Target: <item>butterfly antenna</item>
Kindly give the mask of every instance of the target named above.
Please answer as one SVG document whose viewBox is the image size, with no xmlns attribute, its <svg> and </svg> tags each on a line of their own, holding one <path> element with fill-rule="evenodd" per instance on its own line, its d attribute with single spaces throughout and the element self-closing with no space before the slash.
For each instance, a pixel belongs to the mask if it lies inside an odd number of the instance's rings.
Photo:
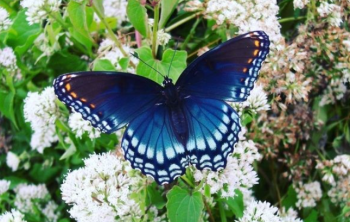
<svg viewBox="0 0 350 222">
<path fill-rule="evenodd" d="M 167 75 L 168 78 L 170 72 L 171 66 L 176 53 L 179 41 L 179 39 L 176 44 L 174 52 L 170 63 Z"/>
<path fill-rule="evenodd" d="M 165 78 L 165 76 L 157 70 L 148 64 L 140 58 L 138 56 L 136 53 L 131 53 L 131 55 L 138 59 L 150 68 L 152 69 L 159 74 L 164 78 Z"/>
</svg>

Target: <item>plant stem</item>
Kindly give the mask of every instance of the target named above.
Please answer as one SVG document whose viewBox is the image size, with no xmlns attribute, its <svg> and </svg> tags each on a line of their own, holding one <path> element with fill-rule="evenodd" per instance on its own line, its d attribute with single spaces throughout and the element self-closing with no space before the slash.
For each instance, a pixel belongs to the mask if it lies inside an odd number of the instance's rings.
<svg viewBox="0 0 350 222">
<path fill-rule="evenodd" d="M 166 28 L 165 27 L 165 32 L 168 32 L 179 26 L 192 19 L 196 17 L 202 13 L 201 11 L 199 12 L 198 12 L 187 17 L 177 22 Z"/>
<path fill-rule="evenodd" d="M 158 46 L 157 39 L 158 26 L 159 20 L 159 7 L 160 3 L 159 3 L 154 6 L 154 18 L 153 31 L 152 48 L 152 54 L 154 58 L 156 58 Z"/>
<path fill-rule="evenodd" d="M 193 36 L 195 32 L 195 30 L 199 23 L 201 19 L 199 18 L 197 18 L 191 29 L 189 34 L 187 36 L 181 47 L 181 50 L 184 50 L 186 47 L 188 43 Z"/>
<path fill-rule="evenodd" d="M 280 24 L 281 23 L 293 21 L 302 20 L 302 19 L 306 19 L 306 16 L 298 16 L 300 17 L 295 17 L 297 18 L 293 17 L 285 18 L 278 20 Z"/>
<path fill-rule="evenodd" d="M 213 216 L 210 208 L 207 202 L 206 201 L 205 197 L 202 195 L 203 202 L 205 206 L 206 210 L 207 211 L 209 215 L 209 219 L 211 222 L 215 222 L 215 218 Z"/>
</svg>

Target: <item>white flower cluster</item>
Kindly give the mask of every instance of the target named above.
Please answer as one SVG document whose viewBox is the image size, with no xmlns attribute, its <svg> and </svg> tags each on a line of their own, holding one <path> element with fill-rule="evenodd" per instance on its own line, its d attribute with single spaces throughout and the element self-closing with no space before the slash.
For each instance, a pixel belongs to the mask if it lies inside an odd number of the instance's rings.
<svg viewBox="0 0 350 222">
<path fill-rule="evenodd" d="M 256 201 L 252 201 L 245 209 L 243 213 L 243 217 L 238 220 L 235 221 L 238 222 L 266 222 L 281 222 L 281 220 L 278 214 L 278 208 L 273 206 L 271 206 L 271 204 L 267 202 Z"/>
<path fill-rule="evenodd" d="M 0 180 L 0 195 L 8 191 L 8 190 L 10 186 L 10 182 L 6 180 Z"/>
<path fill-rule="evenodd" d="M 4 30 L 8 29 L 8 28 L 12 23 L 12 22 L 9 18 L 9 14 L 4 8 L 0 7 L 0 32 Z"/>
<path fill-rule="evenodd" d="M 31 202 L 35 199 L 44 199 L 49 196 L 49 194 L 45 184 L 35 185 L 19 184 L 14 190 L 16 194 L 15 205 L 17 209 L 21 209 L 24 212 L 32 212 L 33 210 L 33 202 Z"/>
<path fill-rule="evenodd" d="M 194 175 L 195 181 L 198 182 L 205 180 L 205 182 L 203 185 L 203 190 L 205 185 L 205 184 L 209 185 L 211 194 L 217 193 L 220 191 L 222 197 L 231 197 L 235 196 L 235 190 L 238 189 L 243 193 L 245 197 L 249 198 L 250 194 L 249 190 L 253 185 L 258 183 L 258 179 L 257 174 L 254 170 L 252 165 L 255 160 L 260 160 L 261 156 L 258 151 L 253 141 L 249 140 L 250 141 L 239 141 L 237 144 L 233 155 L 228 156 L 226 168 L 220 172 L 214 172 L 206 170 L 202 171 L 198 170 L 195 170 Z"/>
<path fill-rule="evenodd" d="M 53 13 L 58 11 L 61 4 L 61 0 L 22 0 L 20 4 L 21 4 L 22 7 L 27 9 L 26 13 L 28 23 L 31 25 L 35 23 L 39 23 L 43 20 L 47 18 L 50 13 Z"/>
<path fill-rule="evenodd" d="M 164 29 L 161 29 L 157 31 L 157 41 L 159 45 L 163 45 L 163 46 L 167 44 L 171 38 L 171 35 L 165 32 Z"/>
<path fill-rule="evenodd" d="M 24 220 L 24 215 L 20 212 L 16 210 L 12 209 L 13 210 L 9 211 L 6 212 L 1 215 L 0 216 L 0 222 L 26 222 L 25 218 Z"/>
<path fill-rule="evenodd" d="M 98 50 L 98 53 L 101 58 L 102 59 L 106 59 L 110 61 L 116 68 L 118 70 L 122 70 L 122 68 L 119 63 L 121 59 L 125 58 L 125 57 L 118 47 L 117 48 L 115 44 L 112 40 L 108 39 L 104 39 L 101 43 Z M 129 55 L 133 52 L 133 50 L 130 46 L 126 45 L 122 46 L 125 52 Z M 138 64 L 138 59 L 137 59 L 133 57 L 128 58 L 135 64 Z M 128 66 L 127 71 L 131 73 L 135 73 L 135 69 Z"/>
<path fill-rule="evenodd" d="M 298 184 L 293 184 L 293 186 L 297 194 L 297 198 L 298 200 L 296 204 L 296 205 L 299 209 L 309 207 L 315 207 L 316 205 L 316 201 L 320 200 L 322 196 L 322 192 L 320 183 L 317 181 L 313 182 L 312 182 L 304 184 L 302 182 L 296 183 Z"/>
<path fill-rule="evenodd" d="M 282 210 L 282 212 L 280 212 L 281 222 L 302 222 L 302 220 L 298 218 L 298 212 L 291 208 L 288 209 L 288 211 L 285 211 L 284 207 Z"/>
<path fill-rule="evenodd" d="M 295 10 L 296 8 L 303 9 L 309 2 L 309 0 L 294 0 L 293 2 Z"/>
<path fill-rule="evenodd" d="M 27 97 L 24 102 L 24 115 L 26 122 L 30 122 L 32 128 L 34 132 L 31 139 L 31 145 L 32 149 L 36 150 L 40 153 L 43 153 L 44 149 L 51 146 L 51 143 L 58 141 L 58 137 L 56 134 L 55 126 L 55 122 L 59 115 L 59 111 L 57 106 L 55 103 L 56 95 L 55 95 L 53 87 L 48 87 L 40 94 L 37 92 L 33 93 L 33 92 L 28 93 Z"/>
<path fill-rule="evenodd" d="M 322 1 L 320 5 L 317 9 L 317 11 L 320 15 L 322 17 L 326 18 L 326 19 L 330 24 L 330 25 L 339 27 L 341 25 L 342 21 L 342 19 L 341 6 L 335 5 L 337 4 L 331 4 L 326 1 Z"/>
<path fill-rule="evenodd" d="M 127 9 L 127 0 L 105 0 L 103 1 L 104 13 L 106 17 L 110 17 L 117 18 L 117 24 L 120 25 L 124 21 L 128 21 L 127 12 L 126 7 Z"/>
<path fill-rule="evenodd" d="M 316 168 L 320 170 L 323 175 L 322 180 L 326 182 L 332 186 L 330 190 L 329 189 L 328 194 L 331 198 L 331 201 L 336 204 L 343 206 L 350 204 L 350 185 L 349 187 L 350 181 L 350 155 L 338 155 L 332 160 L 327 160 L 323 162 L 318 162 Z"/>
<path fill-rule="evenodd" d="M 17 60 L 15 55 L 13 49 L 9 47 L 4 47 L 6 48 L 0 49 L 0 69 L 1 67 L 1 66 L 9 70 L 13 70 L 17 69 L 17 63 L 16 65 Z"/>
<path fill-rule="evenodd" d="M 11 171 L 16 171 L 18 168 L 20 161 L 19 157 L 14 153 L 9 151 L 7 154 L 6 158 L 6 162 L 7 166 L 11 168 L 13 170 Z"/>
<path fill-rule="evenodd" d="M 141 215 L 140 207 L 130 195 L 139 190 L 142 182 L 141 176 L 137 172 L 133 171 L 129 163 L 110 153 L 94 154 L 84 161 L 85 167 L 70 172 L 66 177 L 64 182 L 61 187 L 63 201 L 73 206 L 69 211 L 71 217 L 79 221 L 115 221 L 116 216 L 122 221 L 130 221 L 134 218 L 139 218 Z"/>
<path fill-rule="evenodd" d="M 280 25 L 278 21 L 277 15 L 279 12 L 279 8 L 276 3 L 276 1 L 264 0 L 208 0 L 206 6 L 205 16 L 216 21 L 217 25 L 231 24 L 239 28 L 238 32 L 242 34 L 250 31 L 263 30 L 268 34 L 272 43 L 273 44 L 277 42 L 283 38 L 280 32 Z"/>
<path fill-rule="evenodd" d="M 258 85 L 256 84 L 252 91 L 251 90 L 250 94 L 245 102 L 243 102 L 243 107 L 248 107 L 255 113 L 259 112 L 260 111 L 265 111 L 270 110 L 270 105 L 268 104 L 267 95 L 265 91 L 264 92 L 263 87 L 262 85 Z"/>
<path fill-rule="evenodd" d="M 339 79 L 333 78 L 325 91 L 320 102 L 320 106 L 323 106 L 329 104 L 334 104 L 337 100 L 341 100 L 344 96 L 347 90 L 347 88 L 342 79 Z"/>
<path fill-rule="evenodd" d="M 94 139 L 100 137 L 101 132 L 92 127 L 91 123 L 88 121 L 83 119 L 81 114 L 79 113 L 74 112 L 70 114 L 68 123 L 73 132 L 75 132 L 76 136 L 76 137 L 81 138 L 84 133 L 87 133 L 90 138 L 90 139 Z"/>
</svg>

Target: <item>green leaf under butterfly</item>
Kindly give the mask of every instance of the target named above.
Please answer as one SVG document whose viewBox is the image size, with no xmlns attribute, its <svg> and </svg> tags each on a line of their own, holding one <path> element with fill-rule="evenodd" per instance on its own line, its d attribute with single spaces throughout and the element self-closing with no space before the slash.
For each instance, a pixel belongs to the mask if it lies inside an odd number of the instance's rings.
<svg viewBox="0 0 350 222">
<path fill-rule="evenodd" d="M 162 60 L 158 60 L 153 58 L 151 49 L 147 45 L 136 50 L 140 59 L 144 61 L 146 64 L 140 61 L 135 72 L 140 75 L 148 78 L 160 84 L 163 82 L 163 78 L 160 74 L 155 71 L 156 70 L 166 76 L 169 72 L 169 76 L 173 81 L 175 83 L 183 71 L 186 67 L 187 51 L 176 50 L 175 56 L 174 54 L 174 50 L 170 49 L 165 50 L 162 57 Z M 154 70 L 148 66 L 152 66 L 155 70 Z M 169 69 L 170 64 L 171 64 L 171 68 Z M 173 56 L 174 55 L 174 59 Z"/>
<path fill-rule="evenodd" d="M 201 193 L 197 191 L 198 192 L 192 192 L 181 188 L 177 186 L 174 186 L 171 191 L 167 195 L 168 201 L 166 206 L 168 211 L 167 214 L 170 221 L 175 222 L 195 222 L 199 221 L 204 205 Z"/>
</svg>

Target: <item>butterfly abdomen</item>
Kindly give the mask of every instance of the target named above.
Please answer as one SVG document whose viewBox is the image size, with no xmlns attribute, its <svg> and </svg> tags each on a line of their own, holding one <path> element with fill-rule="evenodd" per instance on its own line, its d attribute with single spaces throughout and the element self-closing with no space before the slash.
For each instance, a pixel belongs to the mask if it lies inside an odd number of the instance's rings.
<svg viewBox="0 0 350 222">
<path fill-rule="evenodd" d="M 176 134 L 176 136 L 179 142 L 180 142 L 185 145 L 188 139 L 188 125 L 183 111 L 180 105 L 179 106 L 173 107 L 170 108 L 170 114 L 172 122 L 172 126 Z"/>
</svg>

